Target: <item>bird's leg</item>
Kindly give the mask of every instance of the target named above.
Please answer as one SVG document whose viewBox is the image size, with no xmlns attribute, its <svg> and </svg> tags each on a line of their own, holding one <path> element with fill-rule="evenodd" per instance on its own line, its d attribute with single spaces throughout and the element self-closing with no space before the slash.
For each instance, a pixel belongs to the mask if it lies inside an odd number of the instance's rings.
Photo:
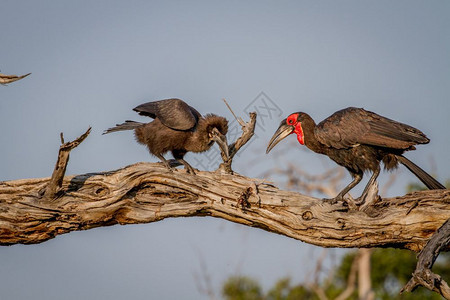
<svg viewBox="0 0 450 300">
<path fill-rule="evenodd" d="M 182 163 L 185 167 L 186 171 L 191 174 L 195 175 L 196 173 L 193 167 L 183 159 L 182 158 L 178 158 L 177 160 Z"/>
<path fill-rule="evenodd" d="M 363 177 L 363 173 L 352 173 L 353 177 L 354 177 L 353 181 L 349 184 L 335 197 L 331 199 L 327 199 L 325 200 L 331 204 L 334 204 L 338 202 L 339 201 L 345 201 L 344 196 L 354 187 L 361 181 Z"/>
<path fill-rule="evenodd" d="M 185 169 L 188 173 L 196 175 L 194 174 L 196 174 L 194 169 L 190 164 L 186 162 L 183 158 L 186 153 L 185 151 L 179 150 L 174 150 L 173 149 L 172 154 L 174 158 L 185 166 Z"/>
<path fill-rule="evenodd" d="M 380 167 L 379 164 L 375 170 L 374 170 L 372 175 L 367 184 L 362 194 L 358 199 L 357 203 L 360 204 L 362 204 L 367 196 L 370 188 L 375 182 L 380 173 Z"/>
<path fill-rule="evenodd" d="M 172 168 L 167 160 L 160 154 L 155 154 L 155 157 L 156 155 L 169 170 L 171 172 L 173 172 L 173 168 Z"/>
</svg>

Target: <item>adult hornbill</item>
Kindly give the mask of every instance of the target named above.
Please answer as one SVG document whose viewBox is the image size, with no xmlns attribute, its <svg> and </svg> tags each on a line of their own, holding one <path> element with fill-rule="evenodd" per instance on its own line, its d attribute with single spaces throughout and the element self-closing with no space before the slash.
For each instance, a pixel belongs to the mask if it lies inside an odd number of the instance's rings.
<svg viewBox="0 0 450 300">
<path fill-rule="evenodd" d="M 430 140 L 419 130 L 410 126 L 387 118 L 361 108 L 350 107 L 336 112 L 318 124 L 306 113 L 298 112 L 292 114 L 282 121 L 278 129 L 270 140 L 266 153 L 270 152 L 273 147 L 290 134 L 295 133 L 300 144 L 305 145 L 314 152 L 326 155 L 338 164 L 346 168 L 352 174 L 353 180 L 330 202 L 334 203 L 338 200 L 344 200 L 344 196 L 361 181 L 364 172 L 371 170 L 373 174 L 366 186 L 360 200 L 364 200 L 367 195 L 369 188 L 376 180 L 380 172 L 380 161 L 384 163 L 385 169 L 389 170 L 397 167 L 399 162 L 405 166 L 414 174 L 430 189 L 445 189 L 445 187 L 419 167 L 402 155 L 406 150 L 414 150 L 416 144 L 427 144 Z"/>
<path fill-rule="evenodd" d="M 204 117 L 195 109 L 179 99 L 166 99 L 142 104 L 133 109 L 139 114 L 155 119 L 149 123 L 142 123 L 128 120 L 104 131 L 104 134 L 117 131 L 128 130 L 134 130 L 136 139 L 140 143 L 146 145 L 151 153 L 160 159 L 169 170 L 171 170 L 170 165 L 163 155 L 170 150 L 174 158 L 184 165 L 188 173 L 196 174 L 194 170 L 183 158 L 187 152 L 202 152 L 206 151 L 216 142 L 228 157 L 228 146 L 226 136 L 228 129 L 228 121 L 223 117 L 212 114 L 208 114 Z"/>
</svg>

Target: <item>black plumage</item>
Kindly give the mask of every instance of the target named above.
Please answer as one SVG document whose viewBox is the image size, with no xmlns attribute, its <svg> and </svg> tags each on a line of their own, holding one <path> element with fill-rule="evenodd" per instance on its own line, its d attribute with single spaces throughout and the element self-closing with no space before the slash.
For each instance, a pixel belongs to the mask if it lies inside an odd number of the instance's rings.
<svg viewBox="0 0 450 300">
<path fill-rule="evenodd" d="M 150 117 L 154 119 L 151 123 L 142 123 L 128 120 L 121 124 L 117 124 L 115 127 L 107 129 L 104 134 L 117 131 L 128 130 L 134 130 L 136 139 L 140 143 L 146 145 L 151 153 L 157 157 L 170 169 L 170 165 L 163 155 L 170 151 L 175 159 L 184 165 L 187 171 L 195 174 L 194 170 L 184 159 L 184 155 L 188 152 L 202 152 L 206 151 L 216 142 L 226 155 L 228 152 L 228 147 L 225 134 L 226 136 L 228 129 L 228 121 L 223 117 L 212 114 L 208 114 L 204 117 L 195 109 L 179 99 L 166 99 L 142 104 L 133 109 L 141 115 Z"/>
<path fill-rule="evenodd" d="M 326 155 L 338 164 L 346 168 L 353 177 L 353 181 L 338 194 L 334 200 L 343 200 L 344 195 L 360 182 L 365 171 L 372 171 L 373 173 L 360 199 L 364 199 L 367 194 L 369 186 L 374 183 L 380 172 L 380 161 L 384 163 L 385 169 L 389 170 L 397 167 L 399 163 L 403 164 L 413 173 L 430 189 L 444 189 L 445 187 L 419 167 L 402 155 L 406 150 L 414 150 L 416 144 L 426 144 L 430 141 L 420 130 L 405 124 L 387 118 L 361 108 L 348 107 L 335 113 L 318 124 L 306 113 L 298 112 L 292 114 L 282 122 L 269 143 L 266 153 L 270 151 L 277 143 L 292 133 L 296 133 L 299 142 L 315 152 Z"/>
</svg>

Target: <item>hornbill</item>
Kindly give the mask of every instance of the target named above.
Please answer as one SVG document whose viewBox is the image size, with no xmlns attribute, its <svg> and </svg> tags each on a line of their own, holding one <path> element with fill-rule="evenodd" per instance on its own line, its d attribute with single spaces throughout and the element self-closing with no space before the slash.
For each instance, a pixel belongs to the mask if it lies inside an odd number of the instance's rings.
<svg viewBox="0 0 450 300">
<path fill-rule="evenodd" d="M 184 165 L 188 173 L 196 174 L 193 168 L 183 158 L 187 152 L 202 152 L 206 151 L 216 142 L 225 154 L 228 157 L 228 146 L 226 136 L 228 129 L 228 121 L 223 117 L 212 114 L 208 114 L 204 117 L 195 109 L 184 102 L 183 100 L 174 98 L 150 102 L 139 105 L 133 109 L 140 115 L 150 117 L 154 119 L 151 123 L 142 123 L 128 120 L 104 131 L 103 135 L 112 132 L 127 130 L 134 130 L 135 135 L 137 142 L 147 146 L 150 153 L 159 158 L 169 170 L 172 170 L 168 161 L 163 156 L 166 152 L 171 151 L 174 158 Z"/>
<path fill-rule="evenodd" d="M 271 139 L 267 148 L 266 154 L 282 140 L 292 133 L 296 134 L 299 143 L 307 147 L 314 152 L 326 155 L 338 164 L 346 168 L 353 177 L 353 181 L 344 188 L 335 198 L 331 199 L 331 203 L 344 200 L 344 196 L 361 181 L 365 171 L 372 171 L 373 173 L 362 194 L 360 201 L 364 200 L 367 195 L 369 188 L 376 180 L 380 172 L 380 162 L 383 162 L 385 169 L 389 170 L 397 167 L 399 162 L 405 166 L 415 175 L 430 189 L 445 189 L 445 187 L 422 169 L 402 155 L 406 150 L 414 150 L 416 144 L 427 144 L 430 140 L 419 130 L 410 126 L 387 118 L 361 108 L 350 107 L 336 112 L 318 124 L 307 114 L 302 112 L 293 113 L 281 122 L 279 127 Z"/>
</svg>

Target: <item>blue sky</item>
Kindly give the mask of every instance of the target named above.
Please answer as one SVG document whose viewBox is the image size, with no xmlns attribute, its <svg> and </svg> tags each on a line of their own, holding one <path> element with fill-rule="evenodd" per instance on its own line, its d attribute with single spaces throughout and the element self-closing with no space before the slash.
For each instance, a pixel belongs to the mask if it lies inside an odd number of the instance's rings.
<svg viewBox="0 0 450 300">
<path fill-rule="evenodd" d="M 244 109 L 263 91 L 283 112 L 260 120 L 256 138 L 234 162 L 234 168 L 245 176 L 256 177 L 273 167 L 277 150 L 265 157 L 264 148 L 282 118 L 295 111 L 307 112 L 318 122 L 337 110 L 350 106 L 362 107 L 418 128 L 428 135 L 432 142 L 405 155 L 427 170 L 433 170 L 441 181 L 450 178 L 449 146 L 450 72 L 450 2 L 443 1 L 189 1 L 3 1 L 0 12 L 0 71 L 9 74 L 33 73 L 27 79 L 0 88 L 0 123 L 3 129 L 0 139 L 0 180 L 50 176 L 59 146 L 59 133 L 63 131 L 67 140 L 76 138 L 90 126 L 94 128 L 88 139 L 72 152 L 67 174 L 112 170 L 141 161 L 157 161 L 140 145 L 136 144 L 130 132 L 102 136 L 101 131 L 126 119 L 145 121 L 131 109 L 144 102 L 172 97 L 183 98 L 203 114 L 211 112 L 233 119 L 221 99 L 225 97 L 237 114 L 245 117 Z M 0 247 L 0 288 L 5 299 L 81 299 L 121 299 L 126 296 L 131 299 L 207 298 L 198 291 L 197 284 L 203 260 L 218 294 L 222 280 L 235 273 L 253 275 L 267 286 L 279 277 L 288 275 L 299 281 L 304 279 L 321 249 L 285 237 L 211 218 L 184 218 L 143 225 L 117 226 L 67 234 L 39 245 Z M 292 136 L 288 155 L 280 151 L 277 163 L 292 162 L 313 173 L 325 167 L 334 167 L 333 163 L 301 148 Z M 390 195 L 403 195 L 405 185 L 416 179 L 403 168 L 399 168 L 395 185 L 390 190 Z M 208 160 L 204 155 L 187 154 L 187 161 Z M 379 177 L 383 184 L 390 177 L 385 173 Z"/>
</svg>

